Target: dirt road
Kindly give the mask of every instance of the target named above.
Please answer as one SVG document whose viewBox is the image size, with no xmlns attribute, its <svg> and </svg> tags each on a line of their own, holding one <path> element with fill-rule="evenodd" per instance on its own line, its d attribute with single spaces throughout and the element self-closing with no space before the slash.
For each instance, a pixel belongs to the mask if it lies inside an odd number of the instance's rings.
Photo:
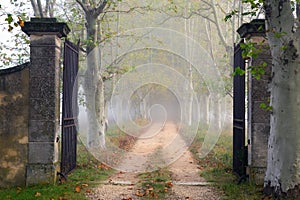
<svg viewBox="0 0 300 200">
<path fill-rule="evenodd" d="M 187 149 L 185 142 L 177 132 L 178 128 L 176 124 L 168 121 L 161 129 L 161 131 L 155 133 L 150 130 L 145 132 L 136 142 L 133 147 L 123 158 L 117 168 L 119 171 L 111 176 L 106 182 L 108 184 L 102 184 L 93 190 L 94 192 L 89 194 L 88 198 L 92 200 L 100 199 L 107 200 L 139 199 L 135 194 L 137 184 L 140 181 L 137 176 L 139 172 L 155 170 L 157 168 L 168 166 L 168 170 L 172 172 L 172 180 L 173 186 L 169 196 L 165 199 L 176 200 L 186 199 L 195 200 L 212 200 L 219 199 L 218 195 L 204 178 L 200 177 L 200 171 L 195 163 L 191 154 L 188 150 L 184 151 L 182 150 Z"/>
</svg>

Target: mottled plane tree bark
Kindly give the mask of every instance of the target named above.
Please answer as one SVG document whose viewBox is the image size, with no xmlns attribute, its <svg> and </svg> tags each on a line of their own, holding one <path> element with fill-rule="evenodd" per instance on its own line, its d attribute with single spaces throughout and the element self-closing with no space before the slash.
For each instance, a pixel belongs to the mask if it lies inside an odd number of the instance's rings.
<svg viewBox="0 0 300 200">
<path fill-rule="evenodd" d="M 270 123 L 271 127 L 268 148 L 268 153 L 267 170 L 265 178 L 265 192 L 274 194 L 276 197 L 283 196 L 289 196 L 296 198 L 300 198 L 300 106 L 300 54 L 299 3 L 296 4 L 297 9 L 297 19 L 293 13 L 295 2 L 288 0 L 265 0 L 263 2 L 266 16 L 267 34 L 272 56 L 272 81 L 270 85 L 271 95 L 271 103 L 272 111 Z"/>
<path fill-rule="evenodd" d="M 106 126 L 104 94 L 104 86 L 103 81 L 101 75 L 101 53 L 99 48 L 95 48 L 101 39 L 100 31 L 97 31 L 97 23 L 98 17 L 112 4 L 106 0 L 98 1 L 76 0 L 84 12 L 86 23 L 86 36 L 87 46 L 86 44 L 87 65 L 86 70 L 84 76 L 84 81 L 83 86 L 85 97 L 87 109 L 87 114 L 89 123 L 89 127 L 87 131 L 87 147 L 98 147 L 105 148 L 105 132 Z"/>
</svg>

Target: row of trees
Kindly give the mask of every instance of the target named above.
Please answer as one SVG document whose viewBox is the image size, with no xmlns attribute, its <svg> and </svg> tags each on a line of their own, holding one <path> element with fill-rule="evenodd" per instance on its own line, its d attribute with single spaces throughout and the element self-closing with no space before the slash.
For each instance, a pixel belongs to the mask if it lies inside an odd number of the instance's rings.
<svg viewBox="0 0 300 200">
<path fill-rule="evenodd" d="M 145 16 L 152 18 L 150 24 L 171 22 L 176 25 L 177 19 L 183 19 L 183 24 L 178 22 L 178 26 L 183 25 L 183 31 L 207 48 L 216 65 L 224 74 L 223 79 L 230 80 L 229 75 L 233 43 L 238 40 L 234 30 L 244 21 L 241 13 L 252 14 L 264 8 L 267 27 L 267 34 L 272 54 L 273 64 L 272 68 L 271 99 L 272 114 L 271 121 L 271 130 L 269 142 L 268 163 L 265 184 L 266 191 L 281 196 L 285 194 L 299 196 L 300 172 L 300 138 L 299 134 L 300 126 L 299 116 L 300 110 L 300 94 L 298 90 L 300 83 L 300 76 L 299 67 L 300 61 L 299 52 L 300 48 L 299 37 L 299 2 L 290 0 L 251 0 L 243 1 L 235 0 L 226 2 L 215 0 L 193 1 L 145 1 L 141 3 L 136 1 L 104 0 L 67 0 L 60 4 L 53 0 L 47 0 L 43 2 L 39 0 L 30 1 L 35 16 L 43 17 L 50 16 L 66 16 L 72 28 L 72 37 L 81 39 L 82 49 L 86 57 L 86 69 L 84 73 L 84 93 L 88 105 L 87 109 L 89 120 L 92 124 L 88 130 L 92 139 L 94 134 L 100 135 L 102 139 L 101 146 L 105 147 L 105 92 L 104 81 L 113 79 L 127 69 L 121 68 L 114 68 L 120 60 L 112 60 L 111 66 L 104 66 L 99 61 L 101 56 L 108 52 L 100 52 L 97 46 L 103 47 L 107 44 L 118 46 L 118 40 L 111 40 L 112 36 L 125 37 L 133 37 L 120 34 L 126 28 L 131 28 L 135 27 L 130 19 L 133 15 L 140 16 L 140 20 L 145 20 Z M 187 76 L 192 80 L 190 89 L 197 87 L 190 65 L 187 70 Z M 1 15 L 6 16 L 9 30 L 11 30 L 13 21 L 10 14 L 2 11 Z M 222 22 L 223 15 L 228 14 L 234 14 L 229 23 Z M 9 61 L 8 53 L 1 53 L 1 57 Z M 122 28 L 119 22 L 121 18 L 127 20 Z M 17 12 L 20 18 L 26 20 L 22 12 Z M 243 3 L 247 5 L 248 10 L 243 10 Z M 11 3 L 28 3 L 21 0 Z M 93 146 L 93 140 L 88 140 L 89 145 Z M 226 93 L 232 93 L 229 86 Z M 20 47 L 21 43 L 17 42 L 16 47 Z M 143 94 L 138 96 L 142 98 L 147 96 Z M 202 26 L 196 26 L 200 21 Z M 111 51 L 116 55 L 119 53 Z M 133 18 L 138 22 L 138 18 Z M 67 7 L 72 9 L 63 9 Z M 188 49 L 188 43 L 185 48 Z"/>
</svg>

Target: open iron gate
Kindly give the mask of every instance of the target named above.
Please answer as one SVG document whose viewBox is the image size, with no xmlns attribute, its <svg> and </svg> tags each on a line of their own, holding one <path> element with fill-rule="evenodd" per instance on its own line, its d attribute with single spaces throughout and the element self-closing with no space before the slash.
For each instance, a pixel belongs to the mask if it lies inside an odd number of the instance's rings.
<svg viewBox="0 0 300 200">
<path fill-rule="evenodd" d="M 77 134 L 77 130 L 75 125 L 77 118 L 78 111 L 77 104 L 77 95 L 72 95 L 77 93 L 77 85 L 76 78 L 78 70 L 78 53 L 79 49 L 78 45 L 74 45 L 74 44 L 67 40 L 66 40 L 64 44 L 64 57 L 63 80 L 63 89 L 62 112 L 62 139 L 61 162 L 61 173 L 66 175 L 73 170 L 76 166 Z"/>
<path fill-rule="evenodd" d="M 245 176 L 246 174 L 247 156 L 245 144 L 245 75 L 236 75 L 234 76 L 233 99 L 233 171 L 241 177 Z M 242 50 L 239 44 L 234 47 L 234 70 L 239 67 L 240 69 L 245 70 L 245 61 L 242 56 Z"/>
</svg>

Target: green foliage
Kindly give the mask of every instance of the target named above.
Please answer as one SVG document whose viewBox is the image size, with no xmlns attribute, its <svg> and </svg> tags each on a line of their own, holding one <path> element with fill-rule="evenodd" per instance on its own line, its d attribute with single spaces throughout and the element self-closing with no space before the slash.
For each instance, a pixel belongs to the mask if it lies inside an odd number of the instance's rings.
<svg viewBox="0 0 300 200">
<path fill-rule="evenodd" d="M 29 42 L 28 37 L 20 31 L 20 26 L 24 26 L 24 22 L 27 18 L 26 13 L 27 9 L 21 7 L 25 4 L 25 2 L 12 0 L 9 9 L 2 5 L 0 8 L 0 16 L 5 17 L 0 25 L 0 30 L 5 32 L 4 35 L 10 35 L 8 39 L 4 43 L 4 41 L 0 43 L 0 60 L 1 60 L 0 64 L 0 68 L 5 67 L 22 64 L 28 60 L 29 54 L 28 46 Z"/>
<path fill-rule="evenodd" d="M 75 183 L 65 183 L 67 184 L 59 185 L 43 185 L 27 187 L 20 187 L 9 189 L 1 189 L 0 192 L 0 199 L 3 200 L 25 199 L 29 200 L 34 199 L 40 199 L 44 200 L 55 199 L 78 199 L 78 200 L 82 199 L 86 199 L 84 195 L 84 193 L 75 193 L 75 187 L 78 185 Z"/>
<path fill-rule="evenodd" d="M 234 10 L 229 13 L 227 14 L 226 15 L 224 19 L 226 23 L 228 20 L 229 20 L 240 11 L 237 10 Z"/>
<path fill-rule="evenodd" d="M 240 43 L 240 46 L 243 51 L 242 54 L 243 58 L 246 59 L 251 58 L 249 57 L 256 58 L 262 51 L 262 49 L 258 49 L 257 47 L 257 43 L 248 41 L 245 43 Z"/>
<path fill-rule="evenodd" d="M 260 11 L 263 5 L 263 0 L 242 0 L 243 5 L 245 5 L 242 7 L 246 7 L 250 9 L 237 10 L 233 10 L 227 14 L 226 15 L 224 19 L 226 22 L 234 16 L 238 16 L 239 15 L 244 16 L 248 16 L 252 17 L 257 15 Z"/>
<path fill-rule="evenodd" d="M 239 11 L 238 10 L 234 10 L 229 13 L 227 14 L 226 15 L 224 18 L 225 23 L 226 22 L 230 20 L 233 16 L 238 15 Z M 241 15 L 244 16 L 255 16 L 257 12 L 255 11 L 249 11 L 247 12 L 242 12 Z"/>
<path fill-rule="evenodd" d="M 240 46 L 242 49 L 243 50 L 242 55 L 244 59 L 253 58 L 257 58 L 258 55 L 263 51 L 261 48 L 257 48 L 257 43 L 249 42 L 245 42 L 247 43 L 241 43 Z M 247 68 L 254 77 L 258 80 L 262 77 L 261 76 L 265 74 L 265 68 L 267 67 L 267 63 L 266 62 L 262 62 L 261 64 L 254 66 L 250 66 Z M 243 70 L 239 67 L 237 67 L 233 73 L 232 76 L 241 75 L 239 76 L 245 75 L 245 70 Z"/>
<path fill-rule="evenodd" d="M 287 34 L 286 32 L 274 32 L 274 37 L 279 39 L 280 38 L 281 38 Z"/>
<path fill-rule="evenodd" d="M 262 190 L 263 186 L 250 182 L 244 182 L 238 185 L 238 177 L 233 174 L 232 167 L 232 158 L 233 160 L 232 148 L 233 142 L 231 133 L 227 132 L 223 132 L 216 145 L 212 151 L 205 157 L 201 160 L 197 155 L 198 149 L 200 148 L 205 136 L 203 132 L 198 132 L 194 142 L 191 147 L 191 151 L 198 162 L 199 168 L 201 168 L 201 176 L 205 178 L 208 182 L 213 182 L 213 186 L 222 194 L 222 198 L 227 200 L 236 199 L 254 200 L 263 198 Z"/>
<path fill-rule="evenodd" d="M 91 192 L 92 188 L 97 185 L 99 181 L 107 179 L 108 175 L 112 173 L 113 171 L 104 167 L 103 168 L 103 164 L 93 158 L 90 153 L 86 150 L 82 143 L 78 144 L 77 163 L 77 167 L 72 174 L 68 175 L 68 181 L 55 184 L 56 185 L 50 184 L 33 186 L 29 187 L 17 187 L 9 189 L 0 189 L 0 200 L 22 199 L 26 200 L 35 199 L 49 200 L 54 199 L 73 199 L 80 200 L 86 199 L 85 194 Z"/>
<path fill-rule="evenodd" d="M 142 181 L 136 194 L 137 196 L 144 197 L 141 199 L 165 199 L 172 186 L 171 180 L 172 180 L 171 176 L 171 172 L 166 169 L 161 169 L 154 171 L 140 174 L 139 177 Z"/>
<path fill-rule="evenodd" d="M 257 48 L 257 43 L 247 41 L 246 43 L 240 43 L 240 47 L 242 48 L 242 55 L 244 59 L 253 58 L 257 58 L 257 56 L 264 50 L 261 48 Z M 258 80 L 262 79 L 261 78 L 265 73 L 265 68 L 268 67 L 266 62 L 263 62 L 258 65 L 252 66 L 250 66 L 246 69 Z M 239 75 L 241 76 L 245 74 L 245 71 L 241 69 L 239 68 L 241 67 L 237 67 L 233 73 L 232 75 L 234 76 Z M 258 45 L 261 46 L 263 45 Z M 263 44 L 263 41 L 262 42 Z"/>
<path fill-rule="evenodd" d="M 250 4 L 252 10 L 259 8 L 262 6 L 263 0 L 242 0 L 242 3 L 246 4 Z"/>
<path fill-rule="evenodd" d="M 174 12 L 174 13 L 178 13 L 178 10 L 177 3 L 174 2 L 174 0 L 168 0 L 169 5 L 168 10 Z"/>
<path fill-rule="evenodd" d="M 264 109 L 268 111 L 272 111 L 273 107 L 272 109 L 272 106 L 268 105 L 265 103 L 261 103 L 260 106 L 260 108 Z"/>
<path fill-rule="evenodd" d="M 13 22 L 12 14 L 7 14 L 7 18 L 6 16 L 5 21 L 9 22 L 7 23 L 10 24 Z"/>
<path fill-rule="evenodd" d="M 265 68 L 267 67 L 267 63 L 266 62 L 262 62 L 261 64 L 254 66 L 250 66 L 249 65 L 248 70 L 250 70 L 251 74 L 258 80 L 260 80 L 261 76 L 265 74 Z"/>
<path fill-rule="evenodd" d="M 245 70 L 243 70 L 239 67 L 235 68 L 235 69 L 232 75 L 233 76 L 240 75 L 241 76 L 245 75 L 246 71 L 245 73 Z"/>
</svg>

